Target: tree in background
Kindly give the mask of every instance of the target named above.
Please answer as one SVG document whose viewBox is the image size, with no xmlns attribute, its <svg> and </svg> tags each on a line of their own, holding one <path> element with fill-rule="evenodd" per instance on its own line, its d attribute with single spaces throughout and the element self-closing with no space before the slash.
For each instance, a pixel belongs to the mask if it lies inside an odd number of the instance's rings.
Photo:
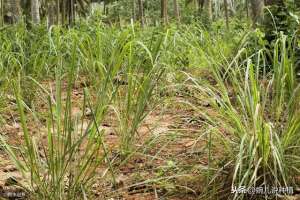
<svg viewBox="0 0 300 200">
<path fill-rule="evenodd" d="M 59 21 L 60 20 L 55 18 L 57 17 L 57 18 L 59 17 L 55 15 L 57 6 L 56 5 L 54 1 L 50 1 L 49 3 L 48 1 L 47 7 L 48 13 L 47 20 L 47 24 L 48 28 L 55 24 L 55 23 Z"/>
<path fill-rule="evenodd" d="M 0 25 L 3 26 L 4 22 L 4 5 L 3 0 L 0 0 Z"/>
<path fill-rule="evenodd" d="M 168 24 L 168 11 L 167 2 L 168 4 L 167 0 L 161 0 L 161 15 L 162 21 L 164 25 Z"/>
<path fill-rule="evenodd" d="M 228 6 L 228 2 L 227 1 L 229 0 L 224 0 L 224 6 L 225 14 L 226 26 L 229 31 L 229 19 Z"/>
<path fill-rule="evenodd" d="M 134 22 L 136 19 L 136 0 L 132 0 L 132 18 Z"/>
<path fill-rule="evenodd" d="M 143 0 L 138 0 L 139 12 L 139 18 L 141 25 L 141 27 L 144 27 L 145 24 L 144 19 L 144 9 Z"/>
<path fill-rule="evenodd" d="M 254 28 L 258 22 L 262 19 L 263 10 L 264 6 L 264 1 L 262 0 L 250 0 L 251 6 L 252 16 L 253 24 Z"/>
<path fill-rule="evenodd" d="M 3 15 L 4 21 L 4 22 L 9 23 L 14 23 L 18 22 L 21 16 L 21 7 L 20 0 L 5 0 L 3 1 L 4 7 L 4 12 L 7 12 Z"/>
<path fill-rule="evenodd" d="M 169 20 L 175 19 L 177 22 L 190 23 L 200 19 L 205 24 L 209 24 L 214 20 L 225 18 L 227 29 L 229 26 L 230 17 L 235 15 L 238 11 L 241 17 L 248 17 L 248 4 L 249 4 L 254 27 L 267 22 L 271 24 L 270 27 L 274 28 L 273 19 L 262 20 L 264 15 L 269 17 L 270 11 L 274 14 L 276 23 L 281 31 L 285 29 L 280 24 L 285 21 L 285 16 L 281 13 L 287 13 L 287 9 L 291 9 L 291 4 L 286 8 L 284 0 L 243 0 L 239 1 L 227 0 L 170 0 L 150 0 L 152 1 L 138 0 L 126 0 L 0 0 L 1 8 L 2 12 L 1 16 L 5 16 L 6 22 L 15 23 L 21 18 L 22 14 L 25 16 L 26 22 L 31 22 L 36 25 L 41 21 L 47 19 L 48 25 L 56 24 L 63 25 L 70 25 L 74 24 L 76 16 L 87 16 L 91 2 L 100 3 L 99 7 L 103 6 L 103 18 L 99 19 L 111 23 L 123 21 L 138 20 L 143 28 L 147 22 L 153 23 L 161 19 L 162 24 L 168 24 Z M 300 4 L 299 1 L 295 1 L 293 5 L 295 7 Z M 263 12 L 265 5 L 268 8 Z M 173 12 L 172 16 L 167 14 Z"/>
<path fill-rule="evenodd" d="M 180 13 L 178 4 L 177 0 L 173 0 L 174 8 L 174 14 L 176 18 L 177 22 L 180 22 Z"/>
<path fill-rule="evenodd" d="M 39 11 L 40 7 L 39 0 L 31 0 L 31 18 L 33 23 L 35 24 L 39 24 L 40 22 L 40 13 Z"/>
<path fill-rule="evenodd" d="M 206 4 L 206 8 L 207 16 L 210 23 L 213 19 L 213 15 L 212 4 L 212 0 L 205 0 Z"/>
</svg>

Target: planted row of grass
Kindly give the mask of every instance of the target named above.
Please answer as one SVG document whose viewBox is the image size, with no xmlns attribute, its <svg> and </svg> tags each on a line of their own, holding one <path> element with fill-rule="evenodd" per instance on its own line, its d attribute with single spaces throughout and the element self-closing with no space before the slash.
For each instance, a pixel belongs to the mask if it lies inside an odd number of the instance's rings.
<svg viewBox="0 0 300 200">
<path fill-rule="evenodd" d="M 271 194 L 253 195 L 235 192 L 231 193 L 231 189 L 258 187 L 269 188 L 292 187 L 296 189 L 299 185 L 296 180 L 299 176 L 300 150 L 300 124 L 299 105 L 300 99 L 299 86 L 295 70 L 295 47 L 293 43 L 294 39 L 281 34 L 274 43 L 272 48 L 264 48 L 244 58 L 247 48 L 241 48 L 233 60 L 229 60 L 227 65 L 221 65 L 208 57 L 213 66 L 211 71 L 214 75 L 215 83 L 208 84 L 199 79 L 188 76 L 192 82 L 190 86 L 194 92 L 194 98 L 201 99 L 208 99 L 213 111 L 204 109 L 196 104 L 191 104 L 194 109 L 198 111 L 199 115 L 205 118 L 208 126 L 212 129 L 207 135 L 208 141 L 207 154 L 209 162 L 207 171 L 209 190 L 208 195 L 215 196 L 224 196 L 231 199 L 261 199 L 278 198 L 280 194 Z"/>
<path fill-rule="evenodd" d="M 233 46 L 229 46 L 224 37 L 229 38 L 231 33 L 225 36 L 215 35 L 212 39 L 209 32 L 198 26 L 182 26 L 179 30 L 175 27 L 165 30 L 157 30 L 150 27 L 144 30 L 137 29 L 133 26 L 128 26 L 121 31 L 113 27 L 109 28 L 100 26 L 90 28 L 88 24 L 82 24 L 67 30 L 60 27 L 52 27 L 48 32 L 42 27 L 35 27 L 30 31 L 26 30 L 23 25 L 8 28 L 0 37 L 1 44 L 0 59 L 0 71 L 5 83 L 2 87 L 5 95 L 9 93 L 15 96 L 25 140 L 24 148 L 10 146 L 6 138 L 1 137 L 1 141 L 13 161 L 28 182 L 26 188 L 34 199 L 84 199 L 88 198 L 91 186 L 94 182 L 96 168 L 100 164 L 106 166 L 111 182 L 115 185 L 115 177 L 112 160 L 106 149 L 106 142 L 103 137 L 104 131 L 99 127 L 108 114 L 109 110 L 114 110 L 118 119 L 119 153 L 124 160 L 134 152 L 138 129 L 147 115 L 151 112 L 157 101 L 155 93 L 161 90 L 160 85 L 167 83 L 174 85 L 181 85 L 177 78 L 168 82 L 168 75 L 181 76 L 179 70 L 193 69 L 196 73 L 198 67 L 214 66 L 215 62 L 226 63 L 226 59 L 234 50 L 244 32 L 235 37 Z M 76 117 L 72 114 L 72 90 L 76 81 L 83 75 L 86 79 L 85 85 L 90 87 L 84 89 L 84 99 L 82 103 L 82 116 Z M 47 142 L 29 132 L 28 123 L 30 114 L 46 118 L 47 136 Z M 36 101 L 35 95 L 37 90 L 44 91 L 48 104 L 48 112 L 42 116 L 34 108 Z M 55 82 L 55 90 L 54 94 L 42 84 L 44 79 Z M 231 101 L 226 96 L 226 85 L 220 77 L 218 81 L 224 94 L 222 101 Z M 208 168 L 208 177 L 209 183 L 213 183 L 211 177 L 218 174 L 213 170 L 211 161 Z M 84 118 L 86 106 L 92 111 L 92 117 L 86 122 Z M 212 161 L 211 148 L 216 145 L 212 139 L 209 148 L 209 156 Z M 237 79 L 241 78 L 232 73 L 234 67 L 226 72 Z M 215 69 L 216 78 L 220 76 L 220 69 Z M 216 94 L 215 88 L 204 93 Z M 62 87 L 67 81 L 67 88 L 64 92 Z M 230 146 L 229 138 L 222 139 Z M 63 92 L 67 94 L 66 101 L 62 97 Z M 220 115 L 218 120 L 223 119 L 228 117 Z M 85 129 L 83 123 L 89 123 Z M 199 88 L 207 87 L 206 83 Z M 39 146 L 43 146 L 41 154 Z M 229 153 L 233 154 L 233 147 Z M 209 56 L 212 60 L 205 59 Z M 220 124 L 212 124 L 216 127 Z M 236 130 L 234 126 L 230 130 Z M 78 149 L 84 149 L 83 153 Z"/>
<path fill-rule="evenodd" d="M 23 175 L 28 184 L 24 186 L 33 199 L 86 199 L 94 182 L 95 172 L 99 164 L 106 165 L 113 185 L 115 184 L 115 177 L 104 139 L 104 130 L 99 127 L 108 115 L 108 111 L 113 107 L 119 114 L 120 153 L 126 157 L 134 147 L 135 136 L 138 128 L 151 108 L 150 100 L 164 70 L 164 66 L 160 64 L 159 59 L 162 39 L 152 41 L 155 47 L 151 48 L 135 37 L 134 27 L 130 27 L 127 31 L 114 33 L 110 35 L 100 28 L 86 33 L 75 29 L 67 30 L 56 27 L 37 39 L 40 45 L 33 47 L 26 46 L 24 35 L 14 41 L 6 41 L 1 52 L 1 58 L 2 69 L 8 86 L 12 86 L 14 90 L 10 92 L 9 87 L 4 88 L 15 96 L 23 132 L 24 144 L 19 147 L 10 146 L 9 142 L 1 135 L 1 146 L 4 146 L 12 161 Z M 47 141 L 42 140 L 40 135 L 35 135 L 29 131 L 30 115 L 40 116 L 31 109 L 37 101 L 28 94 L 38 90 L 42 90 L 48 98 L 48 110 L 46 114 Z M 72 112 L 73 106 L 71 97 L 74 85 L 79 76 L 84 76 L 89 82 L 90 87 L 84 89 L 84 98 L 82 104 L 82 116 L 75 116 Z M 43 75 L 52 82 L 54 76 L 55 94 L 40 82 Z M 88 107 L 92 112 L 92 118 L 85 122 L 85 111 Z M 24 82 L 30 82 L 31 88 L 25 87 Z M 12 64 L 11 68 L 6 67 L 7 63 Z M 66 94 L 66 99 L 62 98 L 62 93 Z M 32 98 L 29 106 L 27 98 Z M 138 59 L 143 53 L 143 60 Z M 119 83 L 121 77 L 124 84 Z M 12 59 L 19 62 L 11 62 Z M 67 88 L 63 87 L 67 82 Z M 87 123 L 87 128 L 83 125 Z"/>
</svg>

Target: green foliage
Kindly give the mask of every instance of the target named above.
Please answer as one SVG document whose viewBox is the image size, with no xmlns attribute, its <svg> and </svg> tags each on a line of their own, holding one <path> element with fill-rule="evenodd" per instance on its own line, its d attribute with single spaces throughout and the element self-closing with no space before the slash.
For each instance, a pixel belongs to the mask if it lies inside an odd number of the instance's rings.
<svg viewBox="0 0 300 200">
<path fill-rule="evenodd" d="M 212 200 L 217 197 L 217 192 L 236 186 L 263 186 L 267 185 L 286 186 L 295 185 L 294 176 L 299 174 L 300 121 L 299 116 L 299 89 L 295 69 L 297 64 L 296 45 L 299 49 L 298 38 L 290 36 L 292 32 L 284 27 L 293 25 L 277 16 L 279 30 L 274 32 L 273 28 L 250 31 L 249 22 L 238 19 L 230 19 L 230 30 L 227 30 L 223 19 L 217 20 L 208 25 L 200 22 L 202 18 L 194 6 L 179 2 L 184 11 L 182 15 L 184 24 L 170 23 L 167 27 L 151 26 L 141 27 L 135 24 L 118 24 L 119 19 L 126 21 L 131 18 L 131 7 L 124 1 L 116 1 L 108 5 L 110 11 L 106 17 L 98 10 L 86 19 L 81 19 L 70 29 L 59 26 L 52 26 L 48 31 L 44 25 L 33 26 L 29 31 L 23 23 L 0 30 L 0 105 L 7 108 L 8 94 L 14 94 L 23 131 L 24 145 L 20 147 L 11 147 L 5 137 L 1 135 L 1 143 L 29 184 L 25 186 L 35 199 L 84 199 L 90 192 L 90 186 L 94 183 L 95 171 L 98 165 L 107 165 L 112 181 L 112 185 L 116 187 L 114 167 L 107 149 L 101 124 L 107 117 L 115 117 L 119 142 L 118 151 L 124 164 L 139 149 L 136 145 L 140 128 L 146 118 L 163 98 L 171 94 L 177 100 L 183 101 L 194 109 L 193 118 L 201 116 L 201 123 L 207 130 L 198 129 L 201 135 L 197 140 L 205 136 L 206 145 L 200 151 L 199 160 L 205 160 L 199 176 L 205 176 Z M 82 116 L 73 116 L 72 90 L 77 79 L 85 77 L 84 98 L 82 105 Z M 180 162 L 170 159 L 163 170 L 158 171 L 159 180 L 168 188 L 175 192 L 176 186 L 162 179 L 171 173 L 182 172 Z M 43 140 L 29 131 L 29 124 L 31 113 L 38 121 L 45 118 L 47 128 L 46 133 L 47 139 Z M 145 1 L 146 17 L 159 20 L 159 1 Z M 34 108 L 41 91 L 48 98 L 48 108 L 45 114 L 37 113 Z M 45 80 L 55 81 L 54 94 L 42 85 Z M 89 120 L 85 119 L 85 108 L 92 110 Z M 116 24 L 105 25 L 105 19 L 114 19 Z M 229 198 L 241 199 L 251 197 L 240 195 L 233 196 Z M 173 9 L 172 1 L 169 1 L 169 13 Z M 268 41 L 269 33 L 274 38 L 272 42 Z M 160 142 L 160 136 L 156 135 L 154 140 Z M 181 134 L 190 134 L 185 128 Z M 193 74 L 185 80 L 187 73 Z M 208 101 L 207 105 L 202 106 L 203 101 Z M 83 153 L 79 153 L 79 149 L 84 149 Z M 269 66 L 273 70 L 266 70 Z"/>
<path fill-rule="evenodd" d="M 6 78 L 4 84 L 13 84 L 20 117 L 25 140 L 24 148 L 14 148 L 1 135 L 1 146 L 5 147 L 12 160 L 29 184 L 24 186 L 32 194 L 33 198 L 42 199 L 81 199 L 89 193 L 96 169 L 100 163 L 108 162 L 108 167 L 112 173 L 113 184 L 115 184 L 114 175 L 102 137 L 104 132 L 99 126 L 107 115 L 110 106 L 114 106 L 120 113 L 120 148 L 124 154 L 129 154 L 133 148 L 137 130 L 142 122 L 149 112 L 151 97 L 164 70 L 164 66 L 160 62 L 161 45 L 164 37 L 163 32 L 158 38 L 150 36 L 144 40 L 147 44 L 142 43 L 142 34 L 136 34 L 134 27 L 128 27 L 126 32 L 114 28 L 96 27 L 92 29 L 84 23 L 73 29 L 66 29 L 59 27 L 54 27 L 48 32 L 42 26 L 28 32 L 22 25 L 10 28 L 2 35 L 3 47 L 0 52 L 2 76 Z M 72 111 L 72 89 L 77 77 L 84 74 L 89 79 L 91 88 L 95 95 L 90 95 L 87 88 L 84 92 L 84 100 L 82 104 L 83 116 L 73 116 Z M 40 136 L 35 136 L 30 132 L 27 123 L 29 117 L 27 111 L 31 112 L 38 121 L 40 117 L 47 120 L 47 141 L 42 140 Z M 48 95 L 49 110 L 42 115 L 29 108 L 36 103 L 34 95 L 36 90 L 32 87 L 38 88 Z M 46 78 L 51 79 L 55 78 L 55 93 L 54 97 L 40 82 Z M 92 119 L 85 121 L 85 112 L 87 106 L 92 112 Z M 118 81 L 119 76 L 123 77 L 126 84 L 123 88 Z M 68 79 L 66 91 L 63 91 L 64 78 Z M 66 93 L 66 99 L 62 98 L 62 93 Z M 30 97 L 30 103 L 25 99 Z M 7 68 L 7 63 L 12 64 Z M 122 94 L 126 94 L 124 100 Z M 11 80 L 20 79 L 16 82 Z M 80 149 L 84 149 L 83 153 Z"/>
<path fill-rule="evenodd" d="M 264 32 L 265 32 L 266 36 L 265 35 L 266 40 L 270 43 L 274 40 L 279 36 L 280 32 L 282 32 L 287 35 L 293 36 L 299 25 L 299 21 L 298 16 L 294 9 L 290 7 L 290 3 L 284 3 L 282 4 L 277 4 L 269 6 L 267 6 L 264 10 L 264 18 L 263 23 L 261 27 Z"/>
<path fill-rule="evenodd" d="M 97 128 L 102 119 L 97 116 L 97 121 L 93 119 L 89 122 L 84 122 L 82 117 L 76 117 L 72 116 L 72 111 L 71 92 L 74 73 L 72 68 L 68 76 L 69 81 L 67 95 L 67 99 L 64 106 L 62 99 L 62 88 L 61 71 L 58 66 L 56 73 L 56 93 L 55 97 L 49 97 L 49 106 L 47 120 L 47 141 L 42 140 L 42 135 L 37 136 L 30 133 L 25 112 L 27 108 L 22 99 L 21 94 L 21 88 L 18 82 L 14 82 L 13 86 L 16 98 L 24 139 L 24 144 L 19 147 L 11 147 L 7 141 L 0 135 L 1 142 L 13 162 L 17 168 L 22 174 L 28 185 L 23 185 L 30 193 L 32 199 L 84 199 L 91 187 L 97 166 L 107 158 L 107 155 L 102 136 L 103 132 Z M 89 96 L 85 96 L 83 107 L 90 106 L 90 101 Z M 88 124 L 85 130 L 83 129 L 84 123 Z M 79 150 L 84 148 L 83 153 Z M 108 106 L 104 104 L 101 108 Z M 100 153 L 101 148 L 104 153 Z M 86 115 L 83 111 L 82 116 Z M 95 119 L 96 118 L 95 113 L 93 113 Z"/>
<path fill-rule="evenodd" d="M 206 118 L 211 127 L 215 127 L 211 141 L 212 145 L 210 150 L 216 154 L 210 154 L 212 157 L 217 154 L 219 148 L 223 149 L 222 156 L 226 157 L 223 165 L 216 172 L 209 181 L 214 188 L 217 185 L 226 190 L 226 185 L 230 187 L 238 187 L 245 186 L 245 188 L 263 186 L 285 187 L 294 185 L 294 177 L 299 175 L 299 145 L 300 122 L 299 115 L 299 86 L 296 81 L 294 63 L 294 50 L 288 37 L 282 34 L 276 41 L 273 50 L 273 63 L 274 74 L 261 73 L 265 67 L 268 54 L 265 50 L 259 51 L 257 59 L 254 64 L 251 54 L 246 60 L 238 61 L 243 50 L 242 48 L 235 58 L 227 65 L 225 75 L 223 68 L 216 63 L 212 71 L 217 83 L 216 85 L 206 85 L 195 81 L 195 87 L 200 95 L 205 95 L 205 98 L 210 99 L 210 103 L 216 112 L 206 112 L 199 108 L 199 114 Z M 222 176 L 220 171 L 226 170 L 224 164 L 232 177 L 226 182 L 220 183 L 218 177 Z M 238 199 L 242 199 L 257 198 L 241 194 L 236 193 L 229 198 Z M 212 168 L 217 167 L 216 159 L 211 158 L 212 162 Z M 217 146 L 222 144 L 222 148 Z M 212 63 L 215 61 L 210 59 Z"/>
</svg>

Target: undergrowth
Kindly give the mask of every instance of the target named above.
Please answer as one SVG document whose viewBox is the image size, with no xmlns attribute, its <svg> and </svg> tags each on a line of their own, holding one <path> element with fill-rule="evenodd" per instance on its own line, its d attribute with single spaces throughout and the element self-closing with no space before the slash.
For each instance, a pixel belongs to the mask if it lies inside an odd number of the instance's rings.
<svg viewBox="0 0 300 200">
<path fill-rule="evenodd" d="M 87 199 L 91 194 L 91 186 L 96 182 L 97 170 L 100 165 L 106 168 L 100 178 L 108 177 L 113 188 L 117 188 L 118 182 L 116 175 L 118 165 L 114 163 L 116 156 L 123 165 L 134 155 L 144 154 L 153 144 L 138 146 L 139 130 L 147 116 L 157 108 L 163 108 L 165 102 L 169 101 L 173 104 L 179 104 L 181 108 L 192 108 L 192 119 L 200 118 L 197 133 L 196 143 L 201 140 L 205 141 L 204 146 L 197 155 L 201 161 L 201 179 L 207 188 L 200 191 L 194 191 L 186 186 L 186 190 L 192 191 L 199 199 L 243 199 L 272 198 L 268 196 L 252 196 L 230 192 L 234 187 L 298 187 L 296 179 L 299 175 L 300 118 L 299 111 L 299 88 L 295 70 L 297 59 L 295 53 L 295 39 L 281 33 L 271 46 L 266 46 L 262 33 L 258 30 L 247 32 L 247 23 L 219 35 L 220 27 L 216 22 L 209 31 L 197 24 L 185 25 L 171 25 L 167 27 L 147 27 L 143 29 L 132 24 L 122 28 L 90 25 L 88 21 L 84 21 L 68 29 L 54 25 L 48 30 L 42 26 L 34 26 L 28 31 L 23 23 L 0 30 L 0 124 L 8 124 L 10 119 L 6 118 L 8 105 L 18 110 L 18 118 L 21 125 L 23 142 L 20 147 L 12 146 L 6 136 L 0 136 L 1 144 L 28 183 L 23 186 L 33 199 Z M 109 117 L 115 117 L 118 140 L 118 150 L 113 154 L 107 150 L 108 143 L 105 139 L 102 124 Z M 176 165 L 176 161 L 168 161 L 167 170 L 162 170 L 158 178 L 150 181 L 164 184 L 166 188 L 177 188 L 171 177 L 177 177 L 176 173 L 186 171 Z M 81 116 L 74 115 L 73 110 L 72 92 L 78 81 L 83 79 L 82 89 Z M 32 119 L 36 120 L 40 125 L 46 127 L 46 139 L 31 132 L 28 124 Z M 39 113 L 38 102 L 39 97 L 47 102 L 46 113 Z M 189 135 L 188 129 L 175 128 L 174 132 Z M 161 135 L 155 135 L 155 142 L 159 143 Z M 55 87 L 46 87 L 52 83 Z"/>
</svg>

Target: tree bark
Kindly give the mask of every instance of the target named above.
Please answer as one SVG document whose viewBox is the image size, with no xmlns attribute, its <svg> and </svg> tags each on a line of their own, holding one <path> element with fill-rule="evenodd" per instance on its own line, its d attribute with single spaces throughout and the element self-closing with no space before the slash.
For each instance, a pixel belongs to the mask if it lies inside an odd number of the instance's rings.
<svg viewBox="0 0 300 200">
<path fill-rule="evenodd" d="M 61 25 L 63 25 L 64 27 L 65 23 L 66 11 L 66 1 L 64 0 L 62 0 L 61 3 L 62 4 L 61 9 Z"/>
<path fill-rule="evenodd" d="M 56 0 L 56 24 L 59 25 L 60 21 L 60 8 L 61 4 L 60 6 L 60 0 Z M 51 1 L 50 4 L 52 4 Z"/>
<path fill-rule="evenodd" d="M 15 23 L 19 21 L 21 15 L 20 0 L 11 0 L 9 1 L 10 7 L 9 5 L 9 10 L 12 16 L 11 15 L 12 19 L 12 23 Z"/>
<path fill-rule="evenodd" d="M 136 0 L 132 0 L 132 18 L 134 22 L 136 19 Z"/>
<path fill-rule="evenodd" d="M 177 22 L 180 22 L 180 13 L 178 4 L 177 0 L 173 0 L 174 8 L 174 12 Z"/>
<path fill-rule="evenodd" d="M 212 0 L 206 0 L 206 8 L 208 20 L 211 22 L 213 18 L 212 11 Z"/>
<path fill-rule="evenodd" d="M 200 15 L 202 13 L 205 1 L 203 0 L 198 0 L 198 11 Z"/>
<path fill-rule="evenodd" d="M 168 20 L 167 5 L 167 0 L 161 0 L 161 17 L 164 25 L 168 24 Z"/>
<path fill-rule="evenodd" d="M 226 26 L 227 30 L 229 30 L 229 19 L 228 8 L 228 4 L 227 0 L 224 0 L 224 8 L 225 12 Z"/>
<path fill-rule="evenodd" d="M 31 0 L 31 15 L 32 21 L 34 24 L 38 24 L 40 23 L 40 19 L 39 6 L 40 8 L 39 4 L 39 0 Z"/>
<path fill-rule="evenodd" d="M 3 26 L 4 24 L 4 9 L 3 0 L 0 0 L 0 25 Z"/>
<path fill-rule="evenodd" d="M 144 27 L 144 22 L 145 24 L 144 19 L 144 11 L 143 0 L 138 0 L 139 14 L 139 18 L 141 25 L 141 27 Z"/>
<path fill-rule="evenodd" d="M 246 14 L 248 20 L 249 18 L 249 0 L 246 0 L 245 5 L 246 3 Z"/>
<path fill-rule="evenodd" d="M 75 15 L 74 0 L 69 0 L 67 1 L 66 10 L 66 16 L 68 20 L 68 25 L 70 26 L 74 24 L 75 20 Z"/>
<path fill-rule="evenodd" d="M 108 3 L 107 0 L 104 0 L 103 3 L 103 9 L 104 15 L 108 15 L 109 13 L 109 8 L 107 7 Z"/>
<path fill-rule="evenodd" d="M 261 19 L 263 11 L 264 3 L 264 1 L 262 0 L 251 0 L 252 17 L 253 21 L 253 25 L 255 28 L 256 23 Z"/>
<path fill-rule="evenodd" d="M 48 29 L 53 25 L 56 23 L 58 23 L 58 19 L 55 18 L 59 18 L 56 12 L 57 11 L 57 6 L 54 4 L 56 3 L 50 2 L 48 4 Z M 56 13 L 56 16 L 55 14 Z"/>
</svg>

